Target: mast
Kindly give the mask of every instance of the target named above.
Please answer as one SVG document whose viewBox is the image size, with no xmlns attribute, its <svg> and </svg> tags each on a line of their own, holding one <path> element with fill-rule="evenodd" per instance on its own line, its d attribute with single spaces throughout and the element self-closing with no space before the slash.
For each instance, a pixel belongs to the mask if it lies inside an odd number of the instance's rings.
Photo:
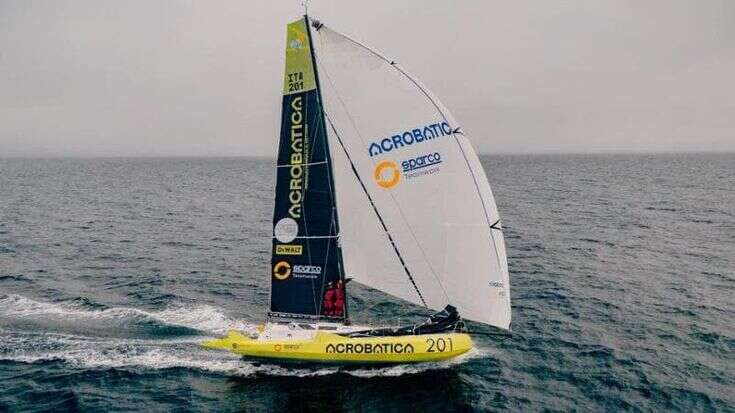
<svg viewBox="0 0 735 413">
<path fill-rule="evenodd" d="M 304 0 L 304 18 L 309 42 L 317 93 L 318 104 L 321 109 L 322 122 L 326 129 L 326 115 L 323 98 L 322 98 L 319 74 L 312 34 L 310 20 L 308 16 L 308 0 Z M 329 184 L 331 189 L 333 200 L 332 216 L 337 235 L 340 236 L 336 190 L 332 170 L 333 164 L 328 139 L 325 140 L 326 156 L 327 162 L 329 166 Z M 344 321 L 349 323 L 348 302 L 346 291 L 346 282 L 344 270 L 344 263 L 340 238 L 337 238 L 337 252 L 338 256 L 337 261 L 339 269 L 339 276 L 343 283 L 344 303 Z M 321 25 L 318 21 L 314 21 L 314 27 L 318 30 Z"/>
</svg>

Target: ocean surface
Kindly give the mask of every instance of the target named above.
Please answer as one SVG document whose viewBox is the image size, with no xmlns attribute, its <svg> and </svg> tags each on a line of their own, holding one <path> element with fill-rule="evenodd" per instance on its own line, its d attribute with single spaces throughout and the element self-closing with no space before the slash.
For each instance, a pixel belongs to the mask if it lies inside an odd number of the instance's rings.
<svg viewBox="0 0 735 413">
<path fill-rule="evenodd" d="M 511 277 L 513 337 L 476 336 L 477 350 L 460 360 L 426 365 L 371 368 L 288 366 L 252 362 L 198 347 L 198 341 L 225 333 L 230 328 L 247 330 L 263 320 L 268 302 L 269 268 L 274 161 L 269 159 L 75 159 L 44 160 L 0 159 L 0 411 L 361 411 L 633 411 L 735 411 L 735 155 L 495 156 L 483 158 L 504 223 Z M 423 313 L 359 285 L 351 285 L 351 313 L 357 322 L 404 314 L 417 317 Z M 470 323 L 472 330 L 489 333 L 489 328 Z"/>
</svg>

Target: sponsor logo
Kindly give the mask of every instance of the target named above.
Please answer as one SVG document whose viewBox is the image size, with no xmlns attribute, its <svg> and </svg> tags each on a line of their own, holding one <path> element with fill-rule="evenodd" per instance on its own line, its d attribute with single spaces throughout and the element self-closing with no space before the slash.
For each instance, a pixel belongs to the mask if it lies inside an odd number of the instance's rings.
<svg viewBox="0 0 735 413">
<path fill-rule="evenodd" d="M 410 159 L 406 160 L 401 163 L 402 171 L 405 173 L 439 164 L 442 162 L 441 155 L 437 152 L 435 152 Z"/>
<path fill-rule="evenodd" d="M 322 266 L 306 265 L 295 265 L 293 268 L 294 278 L 301 278 L 316 279 L 322 272 Z"/>
<path fill-rule="evenodd" d="M 274 235 L 279 242 L 286 243 L 290 243 L 297 237 L 298 233 L 298 223 L 292 218 L 287 217 L 279 220 L 276 224 L 274 228 Z"/>
<path fill-rule="evenodd" d="M 305 163 L 304 154 L 304 142 L 305 138 L 304 131 L 303 100 L 301 96 L 295 96 L 291 101 L 290 106 L 292 110 L 290 116 L 290 132 L 291 150 L 289 172 L 289 188 L 288 198 L 290 206 L 289 205 L 288 213 L 291 218 L 297 219 L 302 216 L 302 204 L 305 172 L 303 164 Z"/>
<path fill-rule="evenodd" d="M 366 343 L 362 344 L 341 343 L 337 344 L 328 344 L 325 349 L 326 353 L 351 354 L 409 354 L 414 353 L 414 348 L 412 344 L 392 343 Z"/>
<path fill-rule="evenodd" d="M 506 294 L 506 292 L 504 288 L 504 284 L 502 282 L 492 281 L 488 284 L 492 287 L 497 289 L 498 291 L 498 295 L 501 296 L 505 296 Z"/>
<path fill-rule="evenodd" d="M 288 262 L 284 261 L 280 261 L 274 265 L 273 270 L 273 276 L 277 279 L 283 281 L 289 278 L 292 272 L 291 266 Z"/>
<path fill-rule="evenodd" d="M 274 252 L 278 255 L 302 255 L 303 245 L 283 245 L 277 244 Z"/>
<path fill-rule="evenodd" d="M 392 151 L 392 150 L 438 138 L 445 136 L 451 135 L 454 131 L 447 122 L 439 122 L 399 133 L 373 142 L 369 145 L 368 149 L 370 157 Z"/>
<path fill-rule="evenodd" d="M 282 350 L 282 346 L 279 344 L 275 344 L 274 347 L 274 351 L 279 352 Z"/>
<path fill-rule="evenodd" d="M 289 43 L 289 47 L 292 49 L 296 50 L 300 50 L 304 46 L 304 42 L 299 38 L 295 39 L 292 39 Z"/>
<path fill-rule="evenodd" d="M 316 279 L 322 274 L 322 267 L 313 265 L 292 265 L 285 261 L 280 261 L 273 266 L 273 276 L 278 280 L 282 281 L 286 280 L 290 277 L 299 278 Z"/>
<path fill-rule="evenodd" d="M 395 161 L 385 160 L 377 164 L 374 170 L 374 179 L 378 186 L 385 189 L 390 189 L 396 186 L 401 180 L 401 175 L 404 175 L 406 179 L 410 179 L 425 175 L 432 174 L 439 171 L 438 165 L 442 163 L 441 154 L 437 152 L 422 155 L 402 161 L 399 168 Z"/>
<path fill-rule="evenodd" d="M 317 274 L 315 275 L 321 274 L 322 268 L 321 266 L 307 265 L 298 265 L 294 266 L 294 273 Z"/>
<path fill-rule="evenodd" d="M 294 24 L 289 24 L 288 27 L 289 32 L 287 36 L 291 39 L 287 43 L 287 50 L 290 49 L 294 51 L 300 50 L 306 47 L 307 43 L 307 36 L 305 32 L 298 25 Z"/>
<path fill-rule="evenodd" d="M 400 172 L 398 166 L 394 161 L 386 160 L 377 164 L 374 170 L 374 180 L 379 186 L 385 189 L 389 189 L 397 185 L 400 180 Z"/>
</svg>

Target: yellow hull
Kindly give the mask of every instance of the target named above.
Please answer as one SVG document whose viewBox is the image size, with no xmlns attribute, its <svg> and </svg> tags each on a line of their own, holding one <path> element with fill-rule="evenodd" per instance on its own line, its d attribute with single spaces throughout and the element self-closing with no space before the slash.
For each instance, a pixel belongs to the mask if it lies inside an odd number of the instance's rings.
<svg viewBox="0 0 735 413">
<path fill-rule="evenodd" d="M 335 363 L 409 363 L 438 361 L 453 358 L 470 350 L 474 346 L 469 334 L 457 333 L 433 334 L 390 337 L 359 337 L 353 338 L 322 331 L 316 332 L 314 337 L 309 339 L 288 339 L 256 340 L 231 330 L 225 338 L 201 342 L 202 346 L 213 349 L 227 350 L 243 356 L 288 361 Z"/>
</svg>

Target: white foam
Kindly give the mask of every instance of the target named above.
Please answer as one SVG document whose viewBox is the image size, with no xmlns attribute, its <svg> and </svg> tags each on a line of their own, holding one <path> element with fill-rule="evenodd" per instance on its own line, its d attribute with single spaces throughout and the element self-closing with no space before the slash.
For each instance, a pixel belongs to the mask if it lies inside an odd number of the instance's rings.
<svg viewBox="0 0 735 413">
<path fill-rule="evenodd" d="M 75 368 L 99 370 L 113 368 L 159 369 L 184 368 L 195 369 L 230 376 L 248 377 L 256 374 L 305 377 L 336 373 L 338 368 L 296 369 L 275 365 L 244 361 L 239 356 L 226 352 L 213 351 L 201 348 L 197 343 L 203 338 L 168 340 L 140 340 L 136 339 L 124 340 L 117 339 L 113 340 L 61 334 L 0 334 L 3 344 L 0 348 L 0 360 L 27 363 L 33 363 L 45 361 L 59 361 Z"/>
<path fill-rule="evenodd" d="M 60 361 L 76 368 L 91 369 L 124 368 L 149 369 L 189 368 L 229 376 L 250 377 L 254 375 L 305 377 L 322 376 L 341 373 L 363 378 L 378 377 L 393 377 L 419 373 L 430 370 L 450 368 L 467 360 L 486 355 L 488 351 L 475 349 L 455 359 L 440 362 L 400 365 L 376 368 L 366 368 L 325 366 L 305 367 L 249 362 L 231 353 L 204 349 L 197 344 L 212 335 L 220 335 L 231 329 L 250 331 L 255 327 L 246 321 L 229 318 L 221 311 L 211 306 L 173 307 L 159 311 L 149 311 L 123 307 L 100 310 L 91 310 L 72 305 L 41 302 L 17 295 L 8 295 L 0 298 L 0 317 L 34 317 L 88 322 L 96 319 L 125 321 L 145 319 L 152 319 L 165 324 L 188 327 L 204 332 L 201 336 L 191 336 L 169 339 L 127 339 L 40 332 L 16 332 L 0 329 L 0 360 L 30 363 L 45 361 Z"/>
<path fill-rule="evenodd" d="M 242 363 L 239 357 L 229 353 L 208 351 L 198 346 L 203 337 L 190 337 L 183 339 L 160 340 L 124 339 L 111 339 L 61 334 L 30 334 L 5 332 L 0 334 L 2 345 L 0 353 L 0 360 L 30 363 L 45 361 L 60 361 L 78 368 L 97 369 L 133 367 L 150 369 L 187 368 L 206 370 L 225 374 L 250 375 L 252 366 Z"/>
<path fill-rule="evenodd" d="M 229 318 L 225 314 L 215 307 L 203 305 L 192 308 L 169 308 L 159 312 L 153 313 L 148 313 L 148 316 L 161 322 L 167 324 L 184 326 L 198 330 L 220 334 L 225 334 L 230 330 L 236 330 L 244 332 L 255 332 L 255 325 L 244 320 Z"/>
<path fill-rule="evenodd" d="M 132 321 L 150 319 L 165 324 L 185 327 L 216 334 L 223 334 L 232 329 L 249 332 L 254 330 L 254 325 L 244 320 L 233 319 L 227 316 L 220 310 L 214 307 L 206 305 L 191 307 L 176 306 L 158 311 L 147 311 L 133 308 L 117 307 L 101 310 L 92 310 L 81 308 L 72 304 L 62 304 L 37 301 L 18 295 L 8 295 L 0 298 L 0 316 L 19 318 L 51 318 Z"/>
<path fill-rule="evenodd" d="M 155 370 L 175 368 L 183 368 L 194 369 L 228 376 L 251 377 L 255 375 L 305 377 L 323 376 L 342 373 L 362 378 L 383 377 L 394 377 L 420 373 L 431 370 L 451 368 L 472 358 L 482 357 L 484 353 L 480 350 L 473 350 L 466 354 L 455 359 L 440 362 L 400 365 L 376 368 L 364 368 L 329 366 L 304 367 L 250 362 L 230 353 L 208 350 L 197 346 L 202 337 L 165 340 L 119 339 L 96 338 L 63 334 L 29 334 L 0 332 L 0 360 L 30 363 L 45 361 L 59 361 L 75 368 L 96 370 L 114 368 L 146 369 Z"/>
<path fill-rule="evenodd" d="M 429 362 L 413 364 L 402 364 L 378 368 L 371 368 L 351 370 L 345 370 L 344 372 L 351 375 L 364 378 L 377 377 L 393 377 L 421 373 L 426 371 L 452 368 L 453 366 L 461 364 L 471 359 L 484 357 L 485 351 L 474 348 L 464 354 L 452 359 L 435 362 Z"/>
</svg>

